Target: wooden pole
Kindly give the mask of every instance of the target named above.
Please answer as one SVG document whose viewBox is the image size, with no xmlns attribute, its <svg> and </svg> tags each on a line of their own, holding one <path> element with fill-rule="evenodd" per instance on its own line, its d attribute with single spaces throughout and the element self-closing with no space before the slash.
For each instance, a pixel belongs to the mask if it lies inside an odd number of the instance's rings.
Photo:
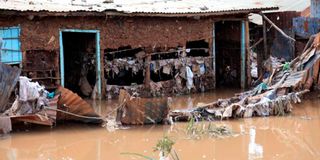
<svg viewBox="0 0 320 160">
<path fill-rule="evenodd" d="M 144 84 L 146 89 L 150 89 L 150 85 L 151 79 L 150 74 L 150 70 L 151 54 L 149 53 L 147 53 L 147 55 L 145 63 L 145 69 L 146 67 L 145 72 L 145 79 Z"/>
<path fill-rule="evenodd" d="M 213 69 L 212 67 L 213 80 L 214 88 L 216 88 L 216 44 L 215 39 L 216 41 L 215 37 L 216 39 L 215 34 L 215 22 L 213 22 L 212 29 L 212 65 Z"/>
<path fill-rule="evenodd" d="M 247 79 L 246 83 L 247 87 L 251 85 L 251 68 L 250 53 L 251 52 L 250 49 L 250 37 L 249 26 L 249 22 L 247 19 L 245 22 L 245 38 L 246 42 L 244 43 L 246 43 L 245 48 L 246 46 L 246 68 L 247 76 L 246 80 Z"/>
<path fill-rule="evenodd" d="M 266 23 L 264 19 L 263 22 L 263 34 L 264 48 L 264 53 L 262 57 L 264 57 L 261 59 L 265 60 L 268 54 L 267 41 L 267 34 Z"/>
<path fill-rule="evenodd" d="M 269 23 L 279 32 L 285 37 L 288 39 L 289 39 L 295 42 L 296 40 L 293 38 L 289 36 L 277 26 L 266 16 L 262 13 L 259 14 L 263 17 L 264 21 L 265 20 Z"/>
<path fill-rule="evenodd" d="M 102 64 L 101 67 L 101 91 L 102 89 L 101 93 L 101 97 L 106 97 L 107 92 L 106 89 L 107 81 L 105 77 L 104 70 L 105 72 L 105 65 L 106 67 L 105 63 L 104 58 L 105 60 L 104 54 L 101 54 L 100 64 Z M 101 50 L 100 53 L 103 53 L 103 50 Z"/>
</svg>

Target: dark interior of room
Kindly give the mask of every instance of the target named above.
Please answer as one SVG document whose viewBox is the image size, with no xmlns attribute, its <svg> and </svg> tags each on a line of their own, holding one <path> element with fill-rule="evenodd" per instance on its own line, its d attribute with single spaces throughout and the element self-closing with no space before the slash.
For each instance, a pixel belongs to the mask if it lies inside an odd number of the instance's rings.
<svg viewBox="0 0 320 160">
<path fill-rule="evenodd" d="M 95 64 L 96 52 L 96 48 L 95 33 L 89 33 L 67 32 L 63 32 L 62 36 L 63 40 L 64 58 L 65 82 L 65 87 L 83 96 L 80 87 L 80 78 L 85 77 L 89 83 L 92 88 L 94 87 L 96 80 L 96 68 Z"/>
<path fill-rule="evenodd" d="M 222 21 L 215 23 L 216 41 L 216 69 L 217 87 L 223 87 L 232 88 L 236 87 L 240 89 L 241 61 L 240 31 L 240 21 Z"/>
</svg>

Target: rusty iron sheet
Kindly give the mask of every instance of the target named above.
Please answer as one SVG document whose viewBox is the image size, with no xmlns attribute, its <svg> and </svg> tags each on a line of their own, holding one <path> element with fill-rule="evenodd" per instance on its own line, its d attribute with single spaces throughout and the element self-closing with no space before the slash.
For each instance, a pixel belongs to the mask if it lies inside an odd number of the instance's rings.
<svg viewBox="0 0 320 160">
<path fill-rule="evenodd" d="M 10 116 L 10 118 L 14 125 L 15 122 L 26 122 L 36 124 L 49 126 L 53 126 L 56 122 L 56 118 L 57 112 L 54 110 L 45 109 L 35 114 L 26 115 Z M 53 109 L 57 109 L 57 104 L 59 97 L 58 95 L 51 99 L 49 100 L 48 107 Z"/>
<path fill-rule="evenodd" d="M 126 101 L 124 105 L 121 109 L 118 110 L 117 119 L 119 121 L 123 124 L 128 125 L 139 125 L 146 124 L 161 123 L 166 119 L 169 112 L 169 108 L 167 98 L 139 98 L 141 97 L 134 98 L 130 98 L 130 95 L 124 90 L 120 90 L 120 95 L 119 100 L 121 104 L 122 102 Z"/>
<path fill-rule="evenodd" d="M 26 122 L 36 124 L 42 125 L 51 126 L 54 124 L 53 120 L 49 119 L 47 119 L 39 118 L 41 117 L 35 114 L 31 114 L 33 115 L 24 115 L 14 116 L 10 117 L 12 122 L 12 123 L 19 122 Z"/>
<path fill-rule="evenodd" d="M 94 117 L 100 117 L 94 110 L 90 104 L 85 101 L 79 96 L 71 91 L 61 86 L 59 86 L 56 92 L 61 94 L 60 98 L 58 102 L 58 108 L 65 111 L 75 114 L 83 116 Z M 57 112 L 57 121 L 62 120 L 79 121 L 87 123 L 102 123 L 102 120 L 92 119 L 87 119 L 81 118 L 67 114 L 61 112 Z"/>
<path fill-rule="evenodd" d="M 6 107 L 9 100 L 9 98 L 14 88 L 17 83 L 19 77 L 21 73 L 21 69 L 20 69 L 16 67 L 12 67 L 3 63 L 0 62 L 0 112 L 2 112 L 6 110 L 7 109 Z"/>
</svg>

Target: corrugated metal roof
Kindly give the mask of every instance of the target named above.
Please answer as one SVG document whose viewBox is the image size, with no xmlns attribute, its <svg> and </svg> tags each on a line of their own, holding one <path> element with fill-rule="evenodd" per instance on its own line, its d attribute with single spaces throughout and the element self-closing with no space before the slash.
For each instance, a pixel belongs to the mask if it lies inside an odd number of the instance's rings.
<svg viewBox="0 0 320 160">
<path fill-rule="evenodd" d="M 115 0 L 111 3 L 102 3 L 106 0 L 72 0 L 68 1 L 58 0 L 0 0 L 0 9 L 5 10 L 28 11 L 37 11 L 60 12 L 86 11 L 90 11 L 101 12 L 107 10 L 112 10 L 120 12 L 129 13 L 164 14 L 171 14 L 194 13 L 208 13 L 231 12 L 247 11 L 256 10 L 265 10 L 276 9 L 277 7 L 273 1 L 269 0 L 235 0 L 213 0 Z"/>
<path fill-rule="evenodd" d="M 278 10 L 266 11 L 264 13 L 284 12 L 288 11 L 292 11 L 301 12 L 305 11 L 310 7 L 311 1 L 309 0 L 272 0 L 278 5 L 279 9 Z M 262 25 L 262 17 L 259 15 L 255 14 L 251 14 L 249 17 L 249 20 L 253 23 L 260 25 Z M 309 12 L 310 15 L 310 10 L 304 13 L 304 14 L 308 14 L 306 13 Z"/>
<path fill-rule="evenodd" d="M 279 10 L 276 12 L 293 11 L 301 12 L 303 11 L 309 7 L 311 2 L 310 0 L 275 0 L 275 3 L 279 6 Z"/>
<path fill-rule="evenodd" d="M 241 11 L 245 10 L 264 9 L 269 9 L 274 8 L 277 6 L 270 1 L 252 0 L 237 0 L 237 3 L 233 0 L 137 0 L 139 1 L 131 0 L 114 0 L 117 5 L 116 10 L 128 13 L 199 13 L 220 12 Z"/>
</svg>

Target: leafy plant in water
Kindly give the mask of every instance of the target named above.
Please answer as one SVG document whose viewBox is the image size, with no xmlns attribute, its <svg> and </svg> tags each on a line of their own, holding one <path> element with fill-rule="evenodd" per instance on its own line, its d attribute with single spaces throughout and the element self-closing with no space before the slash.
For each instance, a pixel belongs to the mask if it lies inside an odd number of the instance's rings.
<svg viewBox="0 0 320 160">
<path fill-rule="evenodd" d="M 220 126 L 212 125 L 210 122 L 207 128 L 204 123 L 201 125 L 196 123 L 194 118 L 191 118 L 188 123 L 186 130 L 187 134 L 190 138 L 200 139 L 202 135 L 207 135 L 211 137 L 215 137 L 218 138 L 231 136 L 234 134 L 231 128 L 228 127 L 223 125 L 224 126 Z"/>
<path fill-rule="evenodd" d="M 163 156 L 167 157 L 171 152 L 172 148 L 172 146 L 176 143 L 167 136 L 164 136 L 162 139 L 158 140 L 158 141 L 155 147 L 154 146 L 154 151 L 160 151 L 161 154 L 162 152 Z"/>
<path fill-rule="evenodd" d="M 167 136 L 164 136 L 162 139 L 158 140 L 158 141 L 155 147 L 154 146 L 154 151 L 159 151 L 160 153 L 160 160 L 164 159 L 170 156 L 172 160 L 179 160 L 179 158 L 177 154 L 173 149 L 173 145 L 176 143 Z M 123 155 L 131 155 L 136 156 L 149 160 L 155 160 L 157 159 L 147 156 L 138 153 L 134 153 L 126 152 L 124 153 L 120 153 Z"/>
</svg>

